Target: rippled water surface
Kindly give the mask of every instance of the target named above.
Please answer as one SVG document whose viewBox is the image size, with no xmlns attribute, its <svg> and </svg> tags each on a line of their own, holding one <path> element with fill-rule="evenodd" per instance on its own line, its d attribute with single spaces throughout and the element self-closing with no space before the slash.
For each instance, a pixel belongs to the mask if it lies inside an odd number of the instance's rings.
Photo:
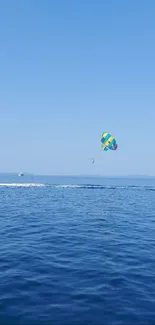
<svg viewBox="0 0 155 325">
<path fill-rule="evenodd" d="M 18 177 L 14 175 L 0 175 L 0 324 L 7 324 L 95 324 L 155 324 L 155 180 L 151 179 L 126 179 L 67 177 L 48 177 L 30 176 Z"/>
</svg>

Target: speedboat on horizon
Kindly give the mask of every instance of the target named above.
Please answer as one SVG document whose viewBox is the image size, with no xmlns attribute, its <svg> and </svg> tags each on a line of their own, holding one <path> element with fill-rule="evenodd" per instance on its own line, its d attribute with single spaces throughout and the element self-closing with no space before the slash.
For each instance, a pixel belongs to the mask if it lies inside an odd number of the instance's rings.
<svg viewBox="0 0 155 325">
<path fill-rule="evenodd" d="M 25 175 L 21 172 L 17 175 L 19 176 L 23 176 Z"/>
</svg>

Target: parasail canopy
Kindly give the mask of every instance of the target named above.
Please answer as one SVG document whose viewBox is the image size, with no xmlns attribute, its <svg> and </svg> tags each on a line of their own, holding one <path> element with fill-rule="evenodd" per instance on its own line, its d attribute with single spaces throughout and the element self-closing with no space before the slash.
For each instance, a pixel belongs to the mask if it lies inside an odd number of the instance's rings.
<svg viewBox="0 0 155 325">
<path fill-rule="evenodd" d="M 101 146 L 104 151 L 111 150 L 116 150 L 118 146 L 116 142 L 116 140 L 110 133 L 104 132 L 100 135 L 102 136 L 100 137 L 102 145 Z"/>
</svg>

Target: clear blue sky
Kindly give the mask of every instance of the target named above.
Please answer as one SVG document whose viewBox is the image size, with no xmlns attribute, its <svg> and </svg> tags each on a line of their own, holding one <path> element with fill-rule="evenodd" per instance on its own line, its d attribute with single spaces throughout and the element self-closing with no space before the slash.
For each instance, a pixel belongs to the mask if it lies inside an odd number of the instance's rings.
<svg viewBox="0 0 155 325">
<path fill-rule="evenodd" d="M 100 174 L 107 175 L 142 174 L 150 174 L 155 175 L 155 149 L 154 145 L 155 133 L 155 0 L 149 0 L 95 0 L 14 0 L 1 0 L 0 5 L 0 144 L 1 149 L 0 160 L 0 172 L 7 172 L 22 171 L 43 174 Z M 101 131 L 107 131 L 116 137 L 119 147 L 116 152 L 102 152 L 100 145 L 100 135 Z M 96 164 L 91 164 L 90 157 L 96 158 Z"/>
</svg>

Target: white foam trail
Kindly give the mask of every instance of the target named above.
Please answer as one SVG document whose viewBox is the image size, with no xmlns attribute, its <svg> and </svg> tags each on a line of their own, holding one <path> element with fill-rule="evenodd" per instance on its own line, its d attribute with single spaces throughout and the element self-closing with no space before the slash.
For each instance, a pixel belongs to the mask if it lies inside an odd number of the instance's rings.
<svg viewBox="0 0 155 325">
<path fill-rule="evenodd" d="M 43 184 L 31 183 L 0 183 L 0 186 L 3 187 L 40 187 L 47 186 Z"/>
<path fill-rule="evenodd" d="M 143 190 L 155 190 L 155 187 L 147 186 L 149 187 L 141 186 L 133 186 L 133 187 L 129 185 L 125 186 L 117 185 L 104 185 L 86 184 L 51 184 L 33 183 L 0 183 L 0 187 L 41 187 L 66 188 L 70 188 L 74 189 L 78 188 L 85 189 L 97 189 L 104 190 L 108 189 L 113 190 L 118 189 L 122 189 Z"/>
</svg>

